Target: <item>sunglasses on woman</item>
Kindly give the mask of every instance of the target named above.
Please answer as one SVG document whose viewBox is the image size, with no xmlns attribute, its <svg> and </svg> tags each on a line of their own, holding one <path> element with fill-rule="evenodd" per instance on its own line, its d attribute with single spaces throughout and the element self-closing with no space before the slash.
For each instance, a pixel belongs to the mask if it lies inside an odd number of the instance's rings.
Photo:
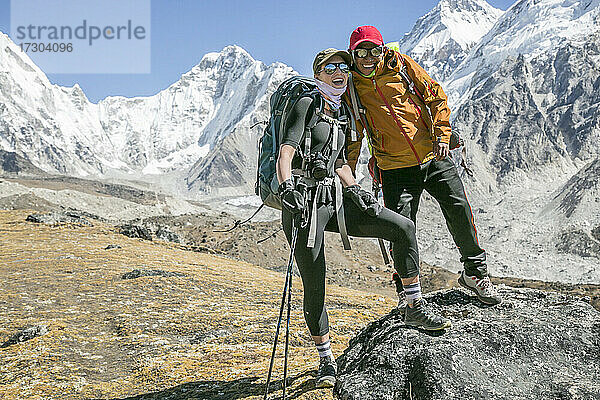
<svg viewBox="0 0 600 400">
<path fill-rule="evenodd" d="M 349 68 L 347 64 L 342 62 L 343 63 L 329 63 L 324 66 L 321 70 L 321 71 L 325 71 L 325 73 L 329 75 L 333 75 L 338 68 L 343 73 L 347 73 L 349 72 Z"/>
<path fill-rule="evenodd" d="M 377 58 L 382 55 L 384 51 L 384 47 L 382 46 L 378 46 L 370 49 L 361 48 L 353 50 L 355 57 L 360 58 L 365 58 L 370 54 L 372 57 Z"/>
</svg>

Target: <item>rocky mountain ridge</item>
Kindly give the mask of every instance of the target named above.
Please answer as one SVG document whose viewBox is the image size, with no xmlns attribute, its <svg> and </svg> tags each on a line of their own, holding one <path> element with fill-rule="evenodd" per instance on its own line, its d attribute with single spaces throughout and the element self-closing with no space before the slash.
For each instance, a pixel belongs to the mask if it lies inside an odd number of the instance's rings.
<svg viewBox="0 0 600 400">
<path fill-rule="evenodd" d="M 171 185 L 171 189 L 187 192 L 184 179 L 194 188 L 211 184 L 208 180 L 194 186 L 189 183 L 198 180 L 199 167 L 190 168 L 234 131 L 238 136 L 251 135 L 250 141 L 255 142 L 257 131 L 248 128 L 256 122 L 266 120 L 268 96 L 282 80 L 294 73 L 291 68 L 279 63 L 268 66 L 254 59 L 239 46 L 228 46 L 219 53 L 207 53 L 198 64 L 168 88 L 153 96 L 129 98 L 121 97 L 108 97 L 97 104 L 90 103 L 78 85 L 68 88 L 51 84 L 43 72 L 4 34 L 0 33 L 0 113 L 0 149 L 15 153 L 47 172 L 80 176 L 113 177 L 146 176 L 148 181 L 160 181 L 163 174 L 170 176 L 162 183 L 170 183 L 175 172 L 177 184 Z M 248 147 L 248 159 L 256 154 L 255 145 Z"/>
<path fill-rule="evenodd" d="M 573 0 L 518 0 L 504 13 L 499 18 L 494 25 L 481 39 L 447 80 L 450 103 L 456 106 L 468 101 L 468 92 L 476 89 L 485 77 L 493 73 L 507 58 L 522 55 L 529 59 L 538 57 L 545 54 L 553 54 L 555 49 L 562 46 L 566 42 L 572 42 L 584 46 L 590 34 L 597 32 L 600 25 L 600 1 L 596 0 L 583 1 Z"/>
<path fill-rule="evenodd" d="M 594 173 L 600 150 L 600 120 L 598 91 L 600 84 L 599 20 L 600 2 L 588 1 L 520 0 L 508 9 L 473 48 L 448 79 L 444 89 L 449 94 L 453 127 L 465 138 L 467 159 L 475 176 L 461 172 L 474 213 L 480 241 L 488 252 L 492 272 L 523 277 L 586 282 L 598 282 L 596 249 L 598 244 L 591 234 L 600 222 L 600 197 L 597 190 L 598 177 Z M 424 260 L 457 271 L 461 269 L 450 235 L 439 227 L 442 216 L 436 203 L 425 195 L 419 218 L 419 240 Z"/>
</svg>

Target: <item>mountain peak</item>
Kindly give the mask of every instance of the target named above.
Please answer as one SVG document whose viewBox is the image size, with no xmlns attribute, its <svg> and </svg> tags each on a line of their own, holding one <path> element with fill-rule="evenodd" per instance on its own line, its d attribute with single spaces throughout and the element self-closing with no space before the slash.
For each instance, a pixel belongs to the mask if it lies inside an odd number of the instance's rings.
<svg viewBox="0 0 600 400">
<path fill-rule="evenodd" d="M 248 66 L 256 61 L 251 56 L 248 52 L 241 47 L 236 45 L 228 45 L 219 52 L 211 52 L 204 55 L 201 60 L 192 70 L 204 70 L 216 67 L 217 66 L 224 66 L 227 68 L 237 64 L 244 66 Z"/>
<path fill-rule="evenodd" d="M 503 13 L 503 11 L 493 7 L 484 0 L 440 0 L 436 7 L 422 17 L 418 19 L 410 33 L 405 34 L 399 43 L 400 51 L 409 55 L 426 68 L 434 78 L 443 81 L 450 75 L 455 67 L 459 65 L 473 46 L 488 32 Z"/>
<path fill-rule="evenodd" d="M 437 12 L 440 24 L 448 29 L 451 38 L 459 44 L 462 49 L 466 50 L 470 48 L 482 38 L 490 29 L 496 21 L 504 12 L 492 6 L 484 0 L 441 0 L 432 12 Z"/>
<path fill-rule="evenodd" d="M 437 9 L 447 10 L 448 9 L 455 10 L 463 12 L 474 12 L 482 10 L 498 10 L 492 6 L 484 0 L 440 0 L 438 4 L 434 10 Z"/>
<path fill-rule="evenodd" d="M 229 45 L 225 47 L 224 47 L 220 54 L 245 57 L 254 60 L 246 50 L 241 47 L 237 45 Z"/>
<path fill-rule="evenodd" d="M 0 45 L 5 45 L 7 40 L 10 40 L 7 34 L 0 30 Z"/>
</svg>

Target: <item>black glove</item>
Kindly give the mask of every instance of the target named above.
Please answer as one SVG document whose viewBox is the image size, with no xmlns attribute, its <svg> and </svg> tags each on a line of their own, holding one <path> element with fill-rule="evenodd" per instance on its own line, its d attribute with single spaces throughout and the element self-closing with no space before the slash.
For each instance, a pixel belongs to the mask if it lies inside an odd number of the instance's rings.
<svg viewBox="0 0 600 400">
<path fill-rule="evenodd" d="M 351 199 L 361 210 L 365 212 L 370 216 L 374 217 L 378 216 L 382 209 L 382 207 L 374 196 L 374 195 L 364 190 L 357 184 L 350 186 L 346 187 L 343 191 L 344 197 Z"/>
<path fill-rule="evenodd" d="M 304 195 L 296 189 L 292 180 L 291 179 L 287 179 L 279 185 L 278 189 L 278 193 L 282 202 L 282 206 L 294 215 L 302 213 L 304 209 Z"/>
</svg>

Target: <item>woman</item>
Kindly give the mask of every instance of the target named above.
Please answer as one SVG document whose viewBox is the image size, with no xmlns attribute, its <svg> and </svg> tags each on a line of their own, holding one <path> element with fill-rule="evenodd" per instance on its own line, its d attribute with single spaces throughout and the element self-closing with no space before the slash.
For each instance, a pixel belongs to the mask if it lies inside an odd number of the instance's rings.
<svg viewBox="0 0 600 400">
<path fill-rule="evenodd" d="M 347 86 L 351 58 L 349 53 L 334 49 L 327 49 L 318 53 L 313 63 L 313 72 L 318 90 L 316 94 L 300 97 L 285 119 L 277 164 L 277 174 L 280 185 L 278 192 L 283 203 L 282 218 L 283 229 L 290 244 L 293 228 L 298 227 L 295 258 L 304 286 L 303 310 L 305 319 L 318 351 L 320 360 L 316 383 L 316 387 L 330 387 L 334 386 L 337 367 L 330 347 L 328 315 L 324 304 L 325 294 L 325 260 L 323 239 L 325 230 L 339 232 L 342 220 L 336 213 L 336 193 L 343 204 L 343 214 L 347 233 L 353 236 L 382 238 L 393 243 L 394 261 L 395 267 L 402 279 L 408 304 L 405 313 L 405 324 L 429 330 L 440 330 L 450 326 L 450 322 L 426 309 L 421 297 L 418 270 L 419 264 L 414 222 L 409 219 L 380 206 L 373 195 L 361 189 L 357 183 L 346 161 L 344 148 L 345 136 L 352 134 L 349 124 L 351 120 L 350 112 L 340 99 Z M 298 154 L 306 152 L 305 131 L 311 133 L 310 156 Z M 320 168 L 316 173 L 315 160 L 321 159 Z M 299 177 L 297 172 L 301 166 L 303 171 Z"/>
</svg>

